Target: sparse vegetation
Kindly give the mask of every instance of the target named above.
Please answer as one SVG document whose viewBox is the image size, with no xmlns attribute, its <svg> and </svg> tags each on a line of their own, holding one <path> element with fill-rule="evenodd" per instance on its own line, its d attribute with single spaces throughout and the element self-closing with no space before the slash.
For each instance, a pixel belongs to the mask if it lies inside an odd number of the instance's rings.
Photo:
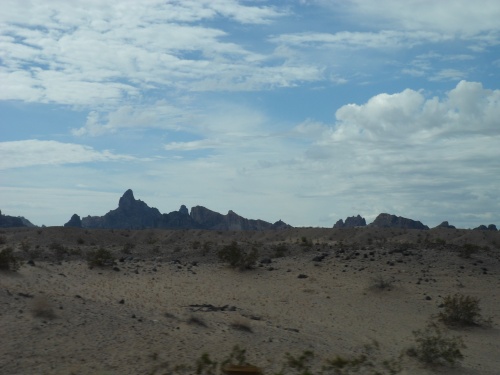
<svg viewBox="0 0 500 375">
<path fill-rule="evenodd" d="M 289 251 L 289 250 L 286 244 L 282 243 L 280 243 L 274 247 L 274 257 L 280 258 L 278 257 L 284 257 Z"/>
<path fill-rule="evenodd" d="M 67 248 L 63 245 L 59 243 L 55 242 L 54 242 L 49 245 L 49 249 L 53 250 L 55 256 L 57 261 L 61 261 L 64 257 L 65 255 L 69 253 Z"/>
<path fill-rule="evenodd" d="M 125 243 L 121 251 L 122 251 L 123 254 L 131 254 L 131 250 L 135 247 L 135 244 L 131 242 L 126 242 L 128 243 Z"/>
<path fill-rule="evenodd" d="M 52 305 L 46 296 L 40 296 L 33 299 L 32 310 L 33 316 L 40 318 L 45 319 L 51 320 L 56 318 L 56 315 L 52 306 Z"/>
<path fill-rule="evenodd" d="M 467 296 L 458 293 L 454 295 L 449 295 L 444 298 L 443 307 L 443 311 L 439 313 L 439 319 L 444 323 L 450 326 L 459 326 L 476 325 L 480 323 L 482 319 L 480 314 L 479 299 L 471 296 Z"/>
<path fill-rule="evenodd" d="M 375 289 L 382 290 L 391 290 L 393 286 L 394 282 L 394 279 L 392 278 L 387 277 L 383 275 L 378 275 L 373 278 L 372 279 L 373 286 Z"/>
<path fill-rule="evenodd" d="M 252 248 L 252 251 L 246 252 L 240 248 L 237 242 L 233 241 L 232 243 L 223 247 L 218 253 L 219 258 L 223 261 L 228 263 L 231 267 L 240 269 L 241 270 L 249 269 L 253 268 L 258 258 L 258 252 L 256 248 Z"/>
<path fill-rule="evenodd" d="M 431 323 L 423 330 L 418 330 L 413 332 L 415 337 L 416 345 L 408 350 L 407 353 L 409 356 L 414 357 L 426 365 L 453 365 L 464 358 L 461 350 L 466 347 L 461 337 L 456 336 L 452 337 L 446 336 L 437 324 Z"/>
<path fill-rule="evenodd" d="M 14 250 L 10 247 L 9 247 L 0 251 L 0 270 L 8 270 L 15 271 L 19 269 L 20 265 L 20 263 L 18 259 L 14 254 Z"/>
<path fill-rule="evenodd" d="M 459 252 L 459 256 L 463 258 L 467 259 L 471 258 L 472 255 L 480 251 L 480 246 L 468 243 L 465 244 L 460 247 Z"/>
<path fill-rule="evenodd" d="M 109 267 L 113 266 L 114 259 L 110 251 L 102 247 L 97 250 L 92 250 L 87 253 L 87 262 L 90 268 L 97 267 Z"/>
</svg>

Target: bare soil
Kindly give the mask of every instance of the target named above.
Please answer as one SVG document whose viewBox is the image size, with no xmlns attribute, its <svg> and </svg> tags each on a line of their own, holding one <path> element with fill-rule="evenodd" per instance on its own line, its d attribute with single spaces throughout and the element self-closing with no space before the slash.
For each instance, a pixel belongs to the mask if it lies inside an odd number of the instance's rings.
<svg viewBox="0 0 500 375">
<path fill-rule="evenodd" d="M 500 374 L 500 232 L 444 229 L 426 231 L 370 228 L 342 229 L 298 228 L 279 231 L 249 232 L 224 232 L 193 230 L 92 230 L 51 227 L 47 228 L 7 229 L 0 231 L 0 250 L 11 247 L 22 261 L 19 271 L 0 271 L 0 374 L 166 374 L 164 363 L 193 365 L 204 352 L 219 360 L 225 359 L 235 345 L 246 349 L 248 361 L 270 375 L 279 370 L 287 352 L 297 356 L 307 350 L 314 351 L 316 366 L 338 355 L 348 358 L 361 353 L 366 344 L 378 342 L 380 359 L 397 358 L 403 369 L 402 374 Z M 457 293 L 479 298 L 482 315 L 493 323 L 461 328 L 443 328 L 448 334 L 462 336 L 467 348 L 463 350 L 464 359 L 456 368 L 428 367 L 401 353 L 414 344 L 413 331 L 424 328 L 441 311 L 444 297 Z M 254 269 L 242 271 L 230 268 L 219 260 L 216 252 L 234 241 L 244 250 L 258 249 L 260 258 Z M 109 250 L 116 262 L 112 267 L 90 268 L 85 258 L 89 252 L 101 248 Z"/>
</svg>

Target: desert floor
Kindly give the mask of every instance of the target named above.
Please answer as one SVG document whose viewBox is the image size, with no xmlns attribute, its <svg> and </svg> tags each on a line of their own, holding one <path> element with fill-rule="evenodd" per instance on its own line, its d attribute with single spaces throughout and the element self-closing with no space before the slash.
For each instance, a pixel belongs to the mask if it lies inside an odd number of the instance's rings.
<svg viewBox="0 0 500 375">
<path fill-rule="evenodd" d="M 457 367 L 428 367 L 405 355 L 396 360 L 403 366 L 402 374 L 500 374 L 500 232 L 443 229 L 427 231 L 371 228 L 335 229 L 302 228 L 270 232 L 223 232 L 188 230 L 91 230 L 54 228 L 6 229 L 0 231 L 0 250 L 11 247 L 22 260 L 18 272 L 2 271 L 0 275 L 0 374 L 167 374 L 166 364 L 193 364 L 205 352 L 218 361 L 226 358 L 235 345 L 246 349 L 247 360 L 269 374 L 280 370 L 287 352 L 297 357 L 307 349 L 315 353 L 314 367 L 338 355 L 347 358 L 361 354 L 366 344 L 378 342 L 380 349 L 372 354 L 379 360 L 395 358 L 416 342 L 412 331 L 423 329 L 429 321 L 436 321 L 444 297 L 457 293 L 479 298 L 482 316 L 491 319 L 491 324 L 458 328 L 441 327 L 448 335 L 462 337 L 467 347 L 463 349 L 464 359 Z M 254 269 L 242 271 L 231 268 L 218 259 L 216 252 L 233 241 L 246 251 L 254 248 L 259 251 L 259 261 Z M 114 267 L 90 268 L 85 259 L 88 252 L 100 248 L 108 249 L 117 261 Z M 460 255 L 464 245 L 475 252 L 468 258 Z"/>
</svg>

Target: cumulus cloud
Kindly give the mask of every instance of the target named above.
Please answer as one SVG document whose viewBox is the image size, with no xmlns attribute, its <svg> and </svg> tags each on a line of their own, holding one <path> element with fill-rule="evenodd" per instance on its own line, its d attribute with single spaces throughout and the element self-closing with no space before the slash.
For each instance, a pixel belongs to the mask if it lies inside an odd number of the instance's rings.
<svg viewBox="0 0 500 375">
<path fill-rule="evenodd" d="M 11 169 L 40 165 L 56 165 L 82 163 L 114 161 L 129 161 L 136 159 L 130 156 L 115 154 L 109 150 L 97 151 L 91 147 L 78 144 L 67 143 L 63 143 L 55 141 L 45 141 L 32 139 L 28 140 L 5 142 L 0 142 L 0 170 Z"/>
<path fill-rule="evenodd" d="M 349 104 L 337 109 L 335 126 L 323 133 L 309 149 L 301 163 L 304 167 L 308 166 L 319 178 L 307 190 L 308 197 L 327 197 L 338 198 L 337 208 L 344 207 L 344 202 L 355 202 L 368 217 L 390 210 L 401 215 L 410 213 L 423 219 L 433 216 L 432 212 L 436 210 L 451 219 L 466 221 L 466 213 L 492 214 L 500 207 L 491 194 L 500 182 L 498 171 L 500 132 L 497 119 L 500 114 L 500 90 L 488 90 L 479 83 L 462 81 L 443 97 L 427 97 L 424 91 L 407 90 L 392 94 L 383 93 L 370 98 L 365 104 Z"/>
</svg>

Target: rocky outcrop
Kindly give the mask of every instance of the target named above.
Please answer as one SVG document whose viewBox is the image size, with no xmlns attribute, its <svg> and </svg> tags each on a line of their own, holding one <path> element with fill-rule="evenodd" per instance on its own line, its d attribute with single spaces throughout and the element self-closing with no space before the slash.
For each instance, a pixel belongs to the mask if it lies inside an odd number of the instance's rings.
<svg viewBox="0 0 500 375">
<path fill-rule="evenodd" d="M 443 221 L 443 222 L 434 228 L 435 229 L 441 228 L 450 229 L 456 229 L 456 227 L 452 225 L 449 225 L 448 221 Z"/>
<path fill-rule="evenodd" d="M 366 226 L 366 220 L 358 214 L 357 216 L 347 217 L 345 221 L 345 222 L 341 219 L 336 222 L 333 227 L 334 228 L 347 228 L 362 227 Z"/>
<path fill-rule="evenodd" d="M 481 225 L 473 229 L 476 230 L 486 230 L 497 231 L 497 228 L 495 224 L 489 224 L 488 226 L 484 225 Z"/>
<path fill-rule="evenodd" d="M 225 216 L 201 206 L 192 207 L 190 216 L 198 225 L 204 229 L 221 230 L 255 230 L 278 229 L 282 229 L 291 227 L 280 220 L 273 224 L 262 220 L 247 219 L 230 210 Z"/>
<path fill-rule="evenodd" d="M 260 220 L 254 220 L 243 218 L 231 210 L 225 215 L 212 211 L 204 207 L 200 206 L 193 207 L 190 214 L 185 205 L 182 205 L 178 211 L 174 211 L 167 214 L 161 214 L 158 209 L 149 206 L 142 201 L 135 199 L 132 190 L 127 190 L 121 198 L 120 197 L 118 208 L 109 212 L 103 216 L 88 216 L 81 219 L 81 226 L 85 228 L 108 228 L 135 229 L 154 228 L 177 229 L 203 229 L 226 230 L 256 230 L 289 228 L 290 226 L 280 220 L 273 224 Z M 68 223 L 72 222 L 73 217 Z"/>
<path fill-rule="evenodd" d="M 415 221 L 411 219 L 385 213 L 382 213 L 377 216 L 377 218 L 369 225 L 373 227 L 384 228 L 389 228 L 412 229 L 421 229 L 419 230 L 429 229 L 429 227 L 423 224 L 419 221 Z"/>
<path fill-rule="evenodd" d="M 82 227 L 89 228 L 110 228 L 133 229 L 156 228 L 161 220 L 162 216 L 158 209 L 150 207 L 143 201 L 135 199 L 132 190 L 128 189 L 119 200 L 119 204 L 117 209 L 110 211 L 102 217 L 93 217 L 89 216 L 82 219 Z"/>
<path fill-rule="evenodd" d="M 64 227 L 72 227 L 81 228 L 82 226 L 81 218 L 76 214 L 74 214 L 67 223 L 64 224 Z"/>
<path fill-rule="evenodd" d="M 29 225 L 26 225 L 23 221 L 24 218 L 20 217 L 16 217 L 7 215 L 3 215 L 0 210 L 0 227 L 2 228 L 17 227 L 26 227 Z"/>
</svg>

